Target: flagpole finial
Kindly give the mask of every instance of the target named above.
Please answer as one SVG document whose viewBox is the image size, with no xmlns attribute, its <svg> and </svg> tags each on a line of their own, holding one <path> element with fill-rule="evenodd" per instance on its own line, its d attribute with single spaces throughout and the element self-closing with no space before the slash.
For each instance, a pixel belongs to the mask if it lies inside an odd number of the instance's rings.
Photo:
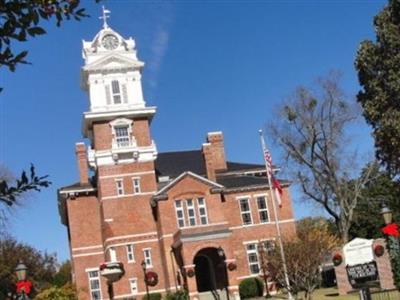
<svg viewBox="0 0 400 300">
<path fill-rule="evenodd" d="M 107 19 L 111 16 L 107 15 L 111 13 L 111 11 L 107 9 L 106 9 L 104 5 L 102 7 L 102 16 L 99 17 L 99 19 L 103 19 L 103 28 L 105 29 L 109 27 L 107 23 Z"/>
<path fill-rule="evenodd" d="M 259 129 L 258 131 L 261 136 L 263 133 L 262 129 Z"/>
</svg>

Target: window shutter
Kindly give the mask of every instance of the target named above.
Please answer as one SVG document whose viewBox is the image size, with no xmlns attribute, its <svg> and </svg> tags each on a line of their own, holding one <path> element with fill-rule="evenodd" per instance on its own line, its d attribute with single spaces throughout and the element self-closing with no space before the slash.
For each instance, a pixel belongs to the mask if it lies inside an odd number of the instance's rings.
<svg viewBox="0 0 400 300">
<path fill-rule="evenodd" d="M 110 105 L 111 103 L 111 98 L 110 85 L 106 85 L 105 87 L 106 97 L 106 101 L 107 105 Z"/>
<path fill-rule="evenodd" d="M 127 88 L 126 84 L 122 84 L 122 89 L 123 103 L 127 103 L 128 101 Z"/>
</svg>

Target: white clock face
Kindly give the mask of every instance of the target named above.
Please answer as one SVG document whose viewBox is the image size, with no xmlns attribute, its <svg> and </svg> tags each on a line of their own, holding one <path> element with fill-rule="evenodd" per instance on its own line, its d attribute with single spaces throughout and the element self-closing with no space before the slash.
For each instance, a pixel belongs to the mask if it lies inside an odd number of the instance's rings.
<svg viewBox="0 0 400 300">
<path fill-rule="evenodd" d="M 102 39 L 102 43 L 103 47 L 107 49 L 108 50 L 112 50 L 117 48 L 119 44 L 118 38 L 114 35 L 110 34 L 106 34 Z"/>
</svg>

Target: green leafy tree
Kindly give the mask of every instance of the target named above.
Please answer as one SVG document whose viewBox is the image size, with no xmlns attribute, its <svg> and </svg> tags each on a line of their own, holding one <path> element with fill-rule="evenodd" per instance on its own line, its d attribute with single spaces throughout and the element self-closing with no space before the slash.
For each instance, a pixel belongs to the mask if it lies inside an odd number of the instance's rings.
<svg viewBox="0 0 400 300">
<path fill-rule="evenodd" d="M 383 237 L 381 229 L 384 225 L 382 217 L 379 215 L 380 213 L 382 202 L 384 202 L 393 212 L 394 221 L 400 224 L 400 203 L 399 199 L 400 191 L 400 183 L 391 178 L 388 172 L 380 170 L 376 163 L 373 168 L 371 181 L 366 184 L 363 188 L 361 198 L 354 212 L 353 221 L 350 230 L 350 235 L 352 238 L 357 237 L 372 239 L 370 238 L 379 238 Z"/>
<path fill-rule="evenodd" d="M 17 280 L 15 273 L 15 268 L 21 259 L 28 269 L 28 279 L 32 281 L 35 290 L 39 291 L 44 288 L 50 287 L 53 281 L 54 276 L 56 273 L 56 269 L 57 263 L 55 255 L 52 255 L 45 252 L 43 253 L 28 245 L 20 242 L 9 236 L 0 238 L 0 299 L 4 299 L 8 292 L 11 292 L 15 290 L 15 284 Z"/>
<path fill-rule="evenodd" d="M 376 42 L 368 40 L 362 42 L 358 49 L 355 65 L 358 72 L 358 76 L 362 89 L 358 94 L 357 98 L 363 109 L 364 116 L 368 123 L 372 126 L 376 149 L 377 158 L 387 167 L 391 174 L 400 174 L 400 0 L 389 0 L 386 6 L 374 19 L 374 24 L 376 35 Z"/>
<path fill-rule="evenodd" d="M 31 37 L 42 35 L 46 33 L 45 29 L 41 25 L 43 20 L 55 19 L 57 27 L 61 25 L 62 21 L 71 19 L 72 18 L 79 21 L 82 17 L 86 17 L 85 9 L 80 7 L 80 0 L 0 0 L 0 18 L 1 22 L 0 33 L 0 67 L 5 66 L 11 71 L 15 71 L 17 64 L 27 64 L 26 58 L 29 51 L 24 50 L 15 52 L 15 42 L 25 42 Z"/>
<path fill-rule="evenodd" d="M 53 285 L 57 286 L 58 287 L 62 287 L 67 284 L 72 282 L 71 264 L 69 260 L 68 260 L 61 264 L 61 265 L 58 271 L 55 275 L 53 281 Z"/>
</svg>

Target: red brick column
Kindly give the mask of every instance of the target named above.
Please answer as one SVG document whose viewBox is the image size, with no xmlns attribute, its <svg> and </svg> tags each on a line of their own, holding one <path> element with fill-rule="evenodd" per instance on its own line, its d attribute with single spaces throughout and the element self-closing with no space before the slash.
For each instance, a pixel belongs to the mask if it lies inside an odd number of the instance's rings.
<svg viewBox="0 0 400 300">
<path fill-rule="evenodd" d="M 393 279 L 393 275 L 390 260 L 389 254 L 388 250 L 386 246 L 386 241 L 383 239 L 376 239 L 373 244 L 373 250 L 377 245 L 381 245 L 383 246 L 385 250 L 383 255 L 379 257 L 374 256 L 376 257 L 375 258 L 377 265 L 380 283 L 381 288 L 384 289 L 394 289 L 395 287 Z"/>
<path fill-rule="evenodd" d="M 343 252 L 341 248 L 336 248 L 332 254 L 332 258 L 335 254 L 339 254 L 341 255 L 343 260 L 341 264 L 337 266 L 334 267 L 335 272 L 336 276 L 337 285 L 339 294 L 341 295 L 345 295 L 346 294 L 353 289 L 350 284 L 348 280 L 348 276 L 347 275 L 345 261 Z"/>
<path fill-rule="evenodd" d="M 237 263 L 236 259 L 232 258 L 227 258 L 225 261 L 225 262 L 227 269 L 227 273 L 229 286 L 228 287 L 229 293 L 230 295 L 234 295 L 237 291 L 238 293 L 238 282 L 237 277 L 239 276 L 238 274 L 238 270 Z M 229 271 L 228 266 L 231 262 L 232 263 L 236 265 L 236 269 L 232 270 L 230 270 Z"/>
<path fill-rule="evenodd" d="M 187 286 L 190 300 L 191 299 L 198 299 L 198 295 L 196 279 L 196 273 L 195 275 L 191 277 L 187 276 Z M 185 265 L 184 268 L 187 275 L 188 270 L 193 269 L 191 270 L 195 270 L 195 265 L 193 264 L 189 265 Z"/>
</svg>

